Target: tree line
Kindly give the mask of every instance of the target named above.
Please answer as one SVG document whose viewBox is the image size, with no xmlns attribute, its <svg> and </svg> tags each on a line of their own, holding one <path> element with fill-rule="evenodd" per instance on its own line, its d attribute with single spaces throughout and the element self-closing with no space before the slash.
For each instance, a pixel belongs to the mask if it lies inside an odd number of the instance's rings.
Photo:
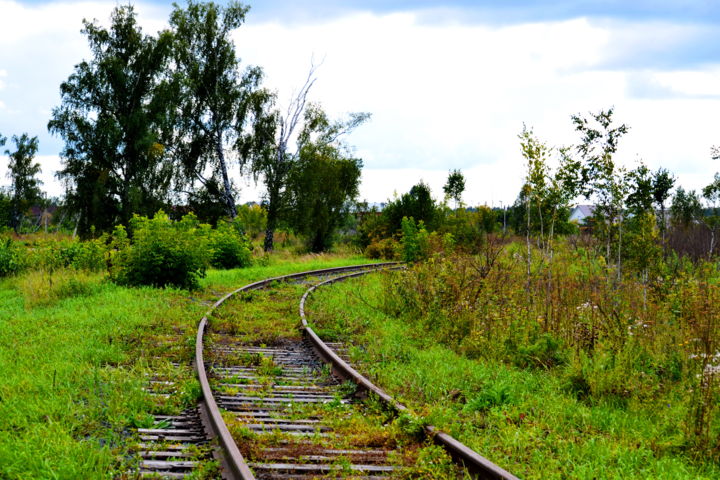
<svg viewBox="0 0 720 480">
<path fill-rule="evenodd" d="M 129 222 L 134 214 L 149 216 L 162 209 L 177 217 L 191 210 L 204 222 L 216 223 L 222 217 L 236 218 L 238 189 L 231 179 L 233 171 L 250 176 L 264 187 L 263 206 L 265 218 L 264 250 L 273 250 L 275 230 L 284 226 L 304 236 L 311 251 L 325 251 L 347 217 L 358 192 L 362 162 L 343 138 L 371 117 L 366 113 L 355 113 L 341 119 L 331 119 L 320 105 L 308 100 L 317 74 L 313 65 L 302 85 L 286 106 L 280 105 L 277 94 L 264 87 L 262 67 L 241 64 L 230 34 L 244 23 L 249 7 L 234 1 L 225 6 L 191 0 L 183 7 L 175 5 L 169 19 L 169 28 L 150 36 L 142 32 L 132 5 L 115 7 L 108 28 L 84 19 L 82 32 L 89 42 L 91 57 L 78 63 L 60 89 L 61 103 L 53 109 L 47 129 L 63 139 L 62 169 L 56 174 L 66 187 L 64 205 L 82 238 Z M 403 217 L 412 218 L 420 228 L 452 235 L 457 243 L 469 249 L 487 233 L 507 226 L 551 255 L 554 236 L 576 230 L 568 221 L 571 204 L 581 197 L 595 204 L 592 230 L 604 246 L 605 261 L 616 263 L 620 276 L 624 257 L 648 258 L 647 246 L 682 249 L 691 243 L 711 255 L 717 248 L 717 232 L 720 225 L 720 175 L 699 193 L 678 187 L 667 210 L 676 179 L 665 168 L 652 172 L 642 163 L 630 171 L 615 163 L 614 156 L 629 127 L 615 122 L 613 108 L 587 116 L 575 115 L 570 118 L 580 138 L 576 146 L 552 148 L 536 137 L 531 128 L 524 128 L 518 139 L 527 166 L 522 189 L 509 212 L 481 207 L 467 210 L 461 200 L 466 181 L 459 170 L 451 171 L 444 189 L 446 203 L 434 201 L 428 186 L 421 182 L 389 203 L 383 212 L 360 212 L 358 242 L 363 248 L 401 235 Z M 43 200 L 35 158 L 39 140 L 25 134 L 12 137 L 16 149 L 7 150 L 11 187 L 0 195 L 0 218 L 17 232 L 27 207 Z M 0 135 L 0 147 L 8 141 Z M 454 211 L 446 204 L 453 199 Z"/>
<path fill-rule="evenodd" d="M 64 205 L 76 216 L 78 233 L 85 238 L 94 231 L 107 231 L 117 224 L 127 224 L 134 214 L 150 215 L 163 208 L 170 211 L 183 202 L 203 219 L 215 222 L 221 216 L 235 218 L 238 190 L 231 178 L 232 169 L 251 177 L 265 186 L 264 205 L 268 217 L 264 248 L 272 251 L 274 231 L 282 221 L 298 232 L 313 232 L 308 245 L 315 251 L 325 249 L 348 206 L 357 195 L 362 164 L 342 138 L 370 117 L 365 113 L 350 114 L 346 119 L 330 119 L 319 104 L 309 102 L 308 95 L 315 80 L 316 66 L 312 67 L 305 83 L 284 110 L 279 104 L 276 93 L 264 88 L 262 67 L 241 65 L 230 34 L 244 23 L 249 7 L 234 1 L 223 6 L 210 2 L 189 1 L 185 7 L 174 5 L 167 29 L 150 36 L 141 31 L 133 5 L 118 6 L 113 10 L 108 28 L 84 19 L 82 32 L 90 45 L 91 58 L 77 64 L 72 74 L 60 85 L 61 104 L 53 109 L 48 130 L 63 139 L 62 168 L 56 175 L 66 186 Z M 37 139 L 23 138 L 17 149 L 25 156 L 37 150 Z M 13 186 L 11 190 L 31 203 L 30 186 Z M 33 178 L 39 168 L 24 171 L 26 178 Z"/>
</svg>

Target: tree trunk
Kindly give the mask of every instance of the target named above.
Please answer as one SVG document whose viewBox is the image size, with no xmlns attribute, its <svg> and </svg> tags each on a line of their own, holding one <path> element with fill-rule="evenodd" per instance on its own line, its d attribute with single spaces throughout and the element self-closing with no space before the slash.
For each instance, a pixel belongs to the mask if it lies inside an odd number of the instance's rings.
<svg viewBox="0 0 720 480">
<path fill-rule="evenodd" d="M 11 221 L 13 229 L 16 235 L 19 234 L 20 217 L 19 206 L 19 200 L 15 197 L 12 202 Z"/>
<path fill-rule="evenodd" d="M 265 252 L 269 252 L 273 250 L 274 244 L 274 232 L 277 226 L 278 214 L 279 191 L 278 191 L 276 186 L 274 186 L 268 190 L 268 209 L 264 243 L 263 248 Z"/>
<path fill-rule="evenodd" d="M 661 236 L 661 240 L 663 248 L 663 251 L 665 251 L 665 244 L 666 224 L 666 220 L 664 203 L 661 203 L 661 229 L 662 227 Z"/>
<path fill-rule="evenodd" d="M 617 280 L 619 284 L 622 278 L 622 259 L 621 255 L 622 249 L 622 226 L 623 220 L 620 216 L 619 227 L 618 251 L 617 254 Z"/>
<path fill-rule="evenodd" d="M 710 235 L 711 233 L 710 241 L 710 245 L 708 255 L 709 259 L 710 258 L 712 257 L 712 253 L 714 249 L 715 239 L 715 229 L 714 227 L 710 227 Z"/>
<path fill-rule="evenodd" d="M 531 298 L 530 292 L 531 276 L 531 257 L 530 234 L 530 207 L 529 194 L 528 199 L 526 203 L 527 225 L 526 237 L 527 257 L 527 273 L 526 290 L 528 310 L 530 308 Z"/>
<path fill-rule="evenodd" d="M 225 206 L 231 219 L 235 218 L 237 214 L 235 203 L 233 198 L 223 150 L 222 143 L 222 134 L 217 131 L 215 146 L 216 151 L 223 181 L 224 192 L 223 193 L 223 199 L 225 203 Z"/>
</svg>

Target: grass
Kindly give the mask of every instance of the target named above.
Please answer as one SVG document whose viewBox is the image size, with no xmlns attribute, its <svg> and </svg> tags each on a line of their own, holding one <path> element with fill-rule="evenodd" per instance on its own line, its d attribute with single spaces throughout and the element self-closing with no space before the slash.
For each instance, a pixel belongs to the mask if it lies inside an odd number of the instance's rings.
<svg viewBox="0 0 720 480">
<path fill-rule="evenodd" d="M 301 440 L 292 434 L 275 431 L 260 435 L 248 429 L 245 425 L 256 421 L 253 417 L 245 418 L 240 414 L 225 412 L 224 417 L 245 458 L 250 462 L 262 460 L 262 451 L 269 447 L 281 445 L 299 458 L 305 456 L 322 455 L 324 448 L 352 450 L 359 449 L 388 449 L 391 463 L 404 467 L 391 478 L 416 479 L 456 479 L 460 473 L 446 452 L 430 443 L 422 443 L 420 433 L 422 429 L 416 418 L 405 415 L 398 417 L 376 398 L 372 397 L 360 403 L 344 404 L 341 399 L 355 391 L 355 384 L 342 384 L 335 391 L 335 400 L 320 404 L 307 404 L 293 403 L 282 412 L 295 419 L 320 418 L 320 426 L 329 427 L 334 434 L 332 438 L 309 435 Z M 271 289 L 244 293 L 231 298 L 218 309 L 210 320 L 212 328 L 211 340 L 216 344 L 222 341 L 224 335 L 232 335 L 233 341 L 257 345 L 276 345 L 300 339 L 299 328 L 298 303 L 307 286 L 292 284 L 276 284 Z M 274 377 L 282 374 L 282 368 L 268 359 L 255 354 L 234 354 L 226 352 L 213 352 L 212 359 L 213 364 L 255 366 L 260 376 L 258 382 L 262 387 L 242 394 L 262 398 L 272 393 L 272 384 L 287 384 L 293 381 Z M 215 389 L 226 394 L 238 394 L 239 388 L 233 384 L 248 383 L 239 378 L 235 380 L 230 378 L 231 386 L 211 378 Z M 349 459 L 340 456 L 336 461 L 337 469 L 333 474 L 353 479 Z M 319 384 L 333 384 L 327 377 Z M 324 371 L 325 378 L 329 375 L 329 369 Z"/>
<path fill-rule="evenodd" d="M 618 395 L 603 392 L 599 388 L 580 394 L 573 382 L 573 365 L 568 363 L 551 367 L 536 366 L 552 363 L 515 361 L 522 354 L 515 350 L 508 358 L 494 353 L 479 355 L 462 348 L 464 337 L 455 342 L 448 339 L 447 332 L 458 328 L 458 323 L 443 329 L 434 328 L 431 322 L 453 322 L 453 317 L 436 310 L 434 316 L 407 318 L 388 299 L 388 285 L 396 285 L 403 277 L 372 275 L 321 289 L 311 297 L 308 306 L 310 321 L 319 332 L 351 345 L 350 355 L 366 374 L 426 421 L 439 427 L 509 471 L 524 479 L 579 478 L 711 479 L 720 477 L 720 468 L 710 456 L 698 456 L 687 444 L 684 422 L 688 415 L 688 391 L 684 384 L 667 382 L 661 386 L 637 374 L 638 378 L 615 378 L 610 384 L 636 390 Z M 540 358 L 544 351 L 527 349 L 528 359 Z M 603 365 L 600 353 L 585 367 Z M 496 296 L 493 305 L 503 305 L 505 300 Z M 601 377 L 602 371 L 587 377 L 592 381 Z M 498 333 L 495 341 L 502 347 L 502 336 Z"/>
<path fill-rule="evenodd" d="M 37 478 L 106 478 L 122 475 L 132 463 L 133 428 L 147 424 L 149 415 L 178 412 L 196 402 L 198 389 L 190 364 L 194 343 L 195 327 L 210 303 L 221 294 L 256 280 L 303 270 L 365 262 L 362 257 L 308 256 L 279 261 L 271 257 L 263 265 L 241 270 L 209 271 L 198 291 L 121 287 L 108 282 L 103 274 L 61 270 L 52 273 L 32 272 L 0 280 L 0 448 L 0 478 L 16 479 Z M 153 398 L 144 391 L 149 373 L 176 381 L 179 392 L 170 403 Z"/>
</svg>

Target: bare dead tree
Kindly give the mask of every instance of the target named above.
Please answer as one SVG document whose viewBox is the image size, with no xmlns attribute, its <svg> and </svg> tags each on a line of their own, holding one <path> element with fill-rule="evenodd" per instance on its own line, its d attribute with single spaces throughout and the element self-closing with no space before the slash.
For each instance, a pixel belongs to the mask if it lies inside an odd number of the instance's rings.
<svg viewBox="0 0 720 480">
<path fill-rule="evenodd" d="M 275 136 L 275 147 L 267 151 L 265 155 L 253 162 L 252 168 L 255 179 L 262 175 L 266 188 L 267 222 L 264 243 L 264 251 L 271 251 L 273 247 L 274 233 L 276 229 L 282 205 L 282 199 L 291 165 L 296 155 L 288 153 L 288 147 L 306 108 L 308 94 L 316 80 L 315 74 L 320 65 L 312 63 L 306 79 L 299 91 L 293 95 L 284 115 L 279 112 L 275 112 L 273 125 L 269 125 L 265 133 L 266 137 Z"/>
</svg>

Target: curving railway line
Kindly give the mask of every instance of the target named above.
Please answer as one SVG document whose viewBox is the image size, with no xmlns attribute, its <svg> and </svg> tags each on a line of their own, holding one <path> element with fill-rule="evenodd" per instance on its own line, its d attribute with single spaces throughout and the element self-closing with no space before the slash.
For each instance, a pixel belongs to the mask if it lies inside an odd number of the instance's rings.
<svg viewBox="0 0 720 480">
<path fill-rule="evenodd" d="M 216 472 L 197 472 L 211 449 L 219 465 L 220 476 L 227 479 L 280 479 L 345 478 L 364 479 L 413 478 L 420 475 L 413 469 L 417 454 L 428 438 L 448 452 L 458 467 L 453 475 L 460 479 L 467 475 L 485 479 L 516 479 L 512 475 L 444 433 L 429 425 L 420 432 L 403 432 L 394 420 L 408 410 L 352 368 L 342 357 L 342 345 L 324 342 L 308 325 L 304 310 L 306 300 L 316 288 L 384 268 L 399 268 L 398 264 L 372 264 L 311 271 L 263 280 L 240 288 L 219 299 L 204 316 L 198 327 L 195 350 L 195 366 L 204 398 L 198 408 L 174 417 L 155 418 L 161 422 L 159 428 L 138 429 L 142 443 L 140 475 L 159 478 L 212 477 Z M 300 299 L 301 335 L 274 338 L 267 343 L 212 319 L 216 309 L 233 297 L 251 301 L 253 293 L 292 284 L 311 285 Z M 156 381 L 156 387 L 162 389 L 164 382 Z"/>
</svg>

